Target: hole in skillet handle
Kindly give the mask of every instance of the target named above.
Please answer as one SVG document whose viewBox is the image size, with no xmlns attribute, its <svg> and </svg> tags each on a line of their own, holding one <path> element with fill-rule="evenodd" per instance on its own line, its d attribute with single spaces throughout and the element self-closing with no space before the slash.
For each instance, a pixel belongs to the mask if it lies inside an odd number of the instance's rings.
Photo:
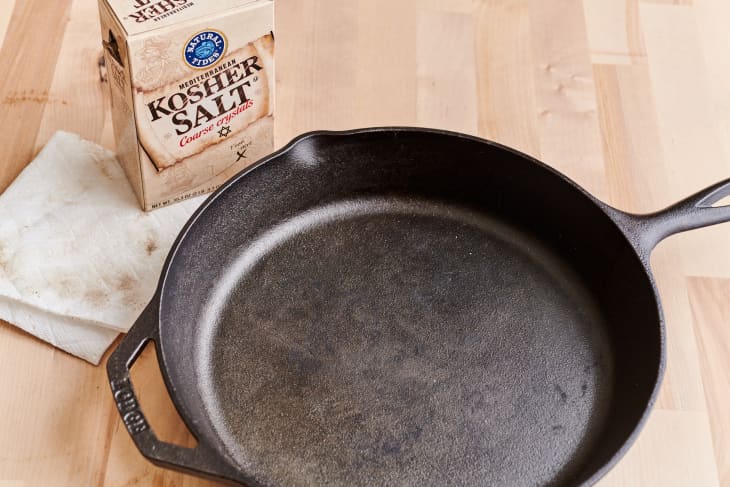
<svg viewBox="0 0 730 487">
<path fill-rule="evenodd" d="M 716 208 L 718 208 L 730 206 L 730 195 L 728 195 L 711 205 L 711 207 Z"/>
<path fill-rule="evenodd" d="M 188 448 L 196 448 L 197 440 L 187 427 L 172 402 L 163 379 L 156 353 L 156 343 L 151 340 L 143 346 L 140 354 L 130 369 L 130 375 L 131 383 L 135 385 L 134 390 L 140 411 L 144 411 L 145 418 L 149 424 L 154 424 L 154 432 L 159 440 Z"/>
<path fill-rule="evenodd" d="M 199 441 L 195 447 L 190 448 L 161 441 L 153 431 L 142 410 L 130 377 L 130 369 L 147 345 L 158 341 L 157 328 L 159 301 L 157 296 L 148 306 L 112 354 L 107 363 L 107 372 L 114 400 L 122 420 L 133 441 L 143 456 L 156 465 L 193 474 L 199 476 L 220 480 L 228 480 L 240 483 L 246 483 L 250 480 L 224 460 L 218 452 Z"/>
<path fill-rule="evenodd" d="M 696 196 L 702 199 L 695 205 L 700 208 L 721 208 L 730 206 L 730 178 L 709 188 L 705 191 L 698 193 Z"/>
</svg>

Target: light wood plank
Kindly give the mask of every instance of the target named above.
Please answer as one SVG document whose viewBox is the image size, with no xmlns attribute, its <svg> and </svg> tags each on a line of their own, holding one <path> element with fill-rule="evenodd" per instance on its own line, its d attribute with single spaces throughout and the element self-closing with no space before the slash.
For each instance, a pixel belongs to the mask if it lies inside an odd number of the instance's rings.
<svg viewBox="0 0 730 487">
<path fill-rule="evenodd" d="M 474 19 L 472 15 L 456 12 L 424 10 L 419 12 L 417 34 L 417 77 L 418 81 L 417 112 L 416 120 L 418 125 L 446 129 L 476 135 L 478 131 L 478 104 L 476 98 L 477 90 L 475 65 Z"/>
<path fill-rule="evenodd" d="M 353 88 L 358 84 L 358 76 L 365 74 L 363 69 L 353 62 L 353 53 L 357 52 L 359 32 L 363 25 L 357 2 L 288 2 L 285 9 L 278 8 L 276 12 L 276 73 L 277 82 L 276 103 L 277 112 L 275 131 L 276 146 L 281 146 L 300 133 L 312 130 L 353 128 L 352 117 L 358 113 L 358 94 Z M 376 67 L 371 65 L 372 69 L 368 76 L 379 76 Z M 367 110 L 377 112 L 377 105 L 373 105 Z"/>
<path fill-rule="evenodd" d="M 114 148 L 113 140 L 103 137 L 106 129 L 105 125 L 110 122 L 103 108 L 108 104 L 109 91 L 106 85 L 100 82 L 99 59 L 103 51 L 99 43 L 100 31 L 97 0 L 73 0 L 69 19 L 56 63 L 56 69 L 48 91 L 48 100 L 33 151 L 38 152 L 58 129 L 76 133 L 88 140 L 100 141 L 109 148 Z M 106 134 L 111 135 L 111 129 Z"/>
<path fill-rule="evenodd" d="M 417 77 L 417 66 L 419 62 L 418 25 L 417 0 L 402 0 L 395 2 L 385 0 L 357 1 L 358 9 L 357 17 L 361 19 L 375 19 L 387 12 L 399 21 L 382 23 L 378 29 L 368 28 L 358 29 L 357 47 L 355 51 L 357 58 L 356 65 L 358 70 L 356 87 L 348 96 L 353 96 L 357 104 L 356 114 L 350 114 L 351 119 L 357 119 L 361 126 L 410 125 L 414 123 L 417 117 L 419 91 Z M 440 62 L 437 56 L 432 56 L 433 65 Z"/>
<path fill-rule="evenodd" d="M 688 6 L 640 4 L 640 12 L 648 56 L 649 67 L 662 143 L 664 159 L 667 166 L 674 169 L 667 172 L 672 189 L 679 194 L 688 194 L 726 177 L 730 174 L 730 160 L 724 152 L 723 138 L 727 135 L 713 116 L 707 71 L 697 33 L 694 9 Z M 679 171 L 686 167 L 692 170 Z"/>
<path fill-rule="evenodd" d="M 597 89 L 598 102 L 609 195 L 607 201 L 625 211 L 637 213 L 649 213 L 657 210 L 665 203 L 663 194 L 667 192 L 667 181 L 658 125 L 648 69 L 646 65 L 630 66 L 594 65 L 594 73 Z"/>
<path fill-rule="evenodd" d="M 46 105 L 63 101 L 51 98 L 49 91 L 55 70 L 57 57 L 64 34 L 72 0 L 49 2 L 41 0 L 32 0 L 16 3 L 8 26 L 0 56 L 0 73 L 5 73 L 0 79 L 0 119 L 7 122 L 0 134 L 0 159 L 3 163 L 3 170 L 0 176 L 0 191 L 5 188 L 31 159 L 35 152 L 35 141 Z M 29 32 L 42 32 L 44 35 L 28 35 Z M 40 58 L 42 62 L 29 62 Z"/>
<path fill-rule="evenodd" d="M 699 352 L 713 439 L 715 456 L 721 485 L 730 485 L 730 406 L 730 343 L 730 279 L 714 279 L 699 277 L 688 278 L 689 295 L 693 313 L 695 330 L 698 336 Z"/>
<path fill-rule="evenodd" d="M 601 487 L 644 487 L 648 486 L 679 487 L 697 486 L 712 487 L 719 485 L 716 466 L 713 460 L 710 432 L 707 415 L 703 412 L 684 412 L 656 409 L 646 425 L 644 431 L 628 455 L 600 483 Z"/>
<path fill-rule="evenodd" d="M 606 197 L 605 172 L 597 111 L 597 104 L 582 0 L 561 0 L 557 2 L 544 2 L 540 0 L 529 1 L 534 64 L 535 94 L 538 113 L 538 134 L 541 155 L 544 161 L 578 182 L 599 198 Z"/>
<path fill-rule="evenodd" d="M 727 41 L 728 19 L 730 19 L 730 2 L 723 0 L 694 0 L 695 21 L 702 53 L 702 61 L 706 69 L 712 118 L 717 124 L 725 136 L 721 138 L 725 155 L 730 154 L 730 89 L 730 57 L 727 52 Z"/>
<path fill-rule="evenodd" d="M 4 393 L 0 395 L 0 464 L 0 479 L 23 481 L 31 485 L 100 485 L 99 473 L 107 461 L 108 430 L 113 420 L 108 387 L 103 369 L 93 367 L 60 351 L 54 350 L 40 341 L 6 324 L 0 324 L 0 344 L 3 365 L 0 369 L 0 380 Z"/>
<path fill-rule="evenodd" d="M 512 0 L 501 2 L 484 2 L 478 11 L 476 48 L 479 106 L 479 135 L 503 143 L 536 157 L 540 157 L 534 79 L 532 41 L 530 31 L 529 4 L 521 0 Z"/>
<path fill-rule="evenodd" d="M 629 39 L 627 33 L 628 21 L 627 17 L 629 13 L 626 1 L 583 0 L 586 28 L 591 54 L 591 61 L 595 64 L 619 64 L 630 65 L 639 54 L 632 52 L 629 46 Z"/>
</svg>

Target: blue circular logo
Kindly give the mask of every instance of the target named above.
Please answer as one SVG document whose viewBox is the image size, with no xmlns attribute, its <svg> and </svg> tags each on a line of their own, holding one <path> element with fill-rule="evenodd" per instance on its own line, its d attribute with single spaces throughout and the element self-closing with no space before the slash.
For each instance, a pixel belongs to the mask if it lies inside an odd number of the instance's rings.
<svg viewBox="0 0 730 487">
<path fill-rule="evenodd" d="M 220 32 L 212 30 L 207 30 L 195 34 L 186 44 L 184 50 L 184 58 L 186 63 L 191 67 L 197 69 L 204 69 L 212 66 L 218 62 L 225 54 L 227 46 L 227 42 L 225 36 Z"/>
</svg>

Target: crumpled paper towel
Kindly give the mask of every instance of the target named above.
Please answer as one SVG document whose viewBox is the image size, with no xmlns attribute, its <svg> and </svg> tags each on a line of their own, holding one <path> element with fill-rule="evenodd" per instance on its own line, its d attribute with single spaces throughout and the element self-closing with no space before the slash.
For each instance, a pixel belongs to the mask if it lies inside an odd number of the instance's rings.
<svg viewBox="0 0 730 487">
<path fill-rule="evenodd" d="M 73 134 L 59 131 L 0 197 L 0 318 L 70 353 L 96 364 L 119 333 L 127 331 L 153 296 L 167 253 L 184 223 L 206 197 L 200 197 L 148 213 L 141 211 L 130 185 L 112 153 Z"/>
</svg>

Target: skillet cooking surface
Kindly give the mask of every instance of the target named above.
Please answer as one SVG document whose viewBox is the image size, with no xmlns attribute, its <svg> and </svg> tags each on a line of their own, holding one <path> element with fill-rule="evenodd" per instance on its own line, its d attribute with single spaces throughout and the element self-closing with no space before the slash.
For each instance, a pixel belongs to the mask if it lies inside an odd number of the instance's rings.
<svg viewBox="0 0 730 487">
<path fill-rule="evenodd" d="M 432 199 L 370 196 L 332 202 L 298 213 L 230 254 L 224 275 L 219 276 L 197 328 L 197 371 L 209 371 L 201 379 L 202 396 L 217 433 L 242 471 L 255 471 L 259 483 L 280 485 L 325 484 L 352 485 L 463 484 L 539 485 L 572 478 L 603 428 L 611 393 L 612 357 L 601 312 L 570 267 L 536 239 L 483 212 Z"/>
</svg>

